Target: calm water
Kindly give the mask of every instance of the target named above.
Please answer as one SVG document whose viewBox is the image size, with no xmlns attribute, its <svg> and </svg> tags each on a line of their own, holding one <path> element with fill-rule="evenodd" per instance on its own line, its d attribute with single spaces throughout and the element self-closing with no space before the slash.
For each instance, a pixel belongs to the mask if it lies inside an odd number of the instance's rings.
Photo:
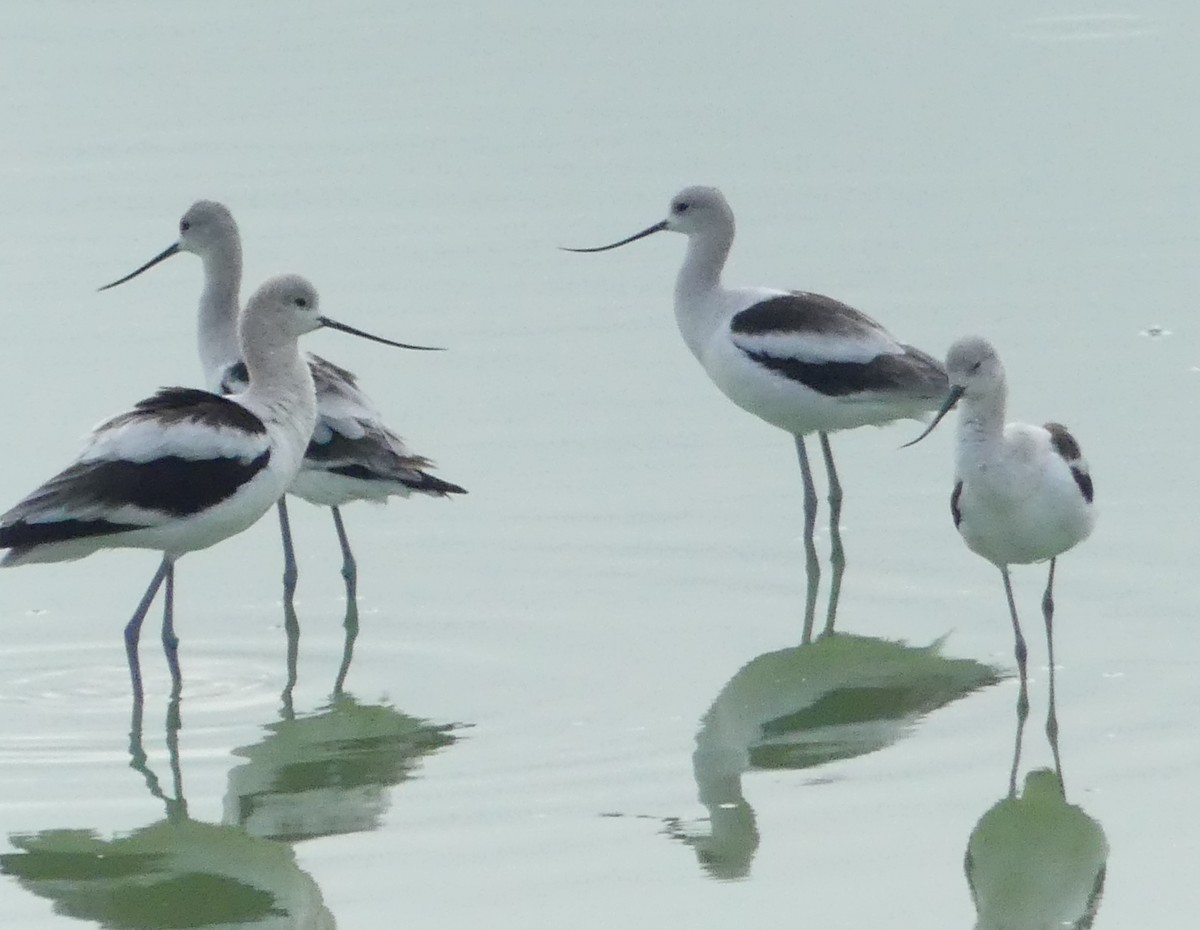
<svg viewBox="0 0 1200 930">
<path fill-rule="evenodd" d="M 0 45 L 6 327 L 3 498 L 10 503 L 68 460 L 88 426 L 165 383 L 199 383 L 193 340 L 200 264 L 184 256 L 114 292 L 94 291 L 172 242 L 179 214 L 200 196 L 227 201 L 243 227 L 248 285 L 291 269 L 312 277 L 331 316 L 398 338 L 452 347 L 438 357 L 395 353 L 325 333 L 309 345 L 356 370 L 388 418 L 470 497 L 346 509 L 360 564 L 361 633 L 344 695 L 331 694 L 342 655 L 343 592 L 329 514 L 300 503 L 291 508 L 300 561 L 298 683 L 289 695 L 274 522 L 180 563 L 177 612 L 186 685 L 182 706 L 171 708 L 154 636 L 142 643 L 148 690 L 144 721 L 132 720 L 120 630 L 156 564 L 148 553 L 120 553 L 4 574 L 0 588 L 0 910 L 10 927 L 563 927 L 760 925 L 1031 928 L 1187 926 L 1197 907 L 1182 878 L 1200 864 L 1196 684 L 1194 438 L 1185 425 L 1200 382 L 1200 181 L 1198 13 L 1190 2 L 1020 2 L 989 13 L 958 3 L 701 3 L 673 10 L 620 0 L 605 5 L 469 4 L 10 4 Z M 669 196 L 686 183 L 720 184 L 741 220 L 728 280 L 810 288 L 851 301 L 934 354 L 969 330 L 991 337 L 1008 366 L 1013 417 L 1070 423 L 1091 461 L 1101 510 L 1096 535 L 1059 564 L 1057 680 L 1065 801 L 1047 774 L 1045 649 L 1037 610 L 1043 569 L 1020 570 L 1017 589 L 1031 646 L 1032 710 L 1015 776 L 1011 635 L 998 573 L 963 547 L 948 519 L 952 429 L 900 453 L 915 424 L 837 437 L 849 563 L 836 639 L 797 649 L 803 596 L 799 477 L 789 440 L 721 399 L 680 342 L 669 308 L 682 239 L 664 235 L 604 256 L 563 255 L 555 246 L 601 244 L 660 220 Z"/>
</svg>

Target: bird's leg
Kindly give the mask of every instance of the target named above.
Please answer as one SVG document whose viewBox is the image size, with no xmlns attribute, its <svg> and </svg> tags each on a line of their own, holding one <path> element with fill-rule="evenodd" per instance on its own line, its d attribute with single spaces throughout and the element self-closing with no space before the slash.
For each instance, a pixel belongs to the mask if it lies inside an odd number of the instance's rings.
<svg viewBox="0 0 1200 930">
<path fill-rule="evenodd" d="M 1026 668 L 1027 653 L 1026 644 L 1021 631 L 1012 590 L 1010 577 L 1007 566 L 1002 566 L 1001 570 L 1015 637 L 1015 647 L 1014 652 L 1019 671 L 1020 687 L 1017 709 L 1019 723 L 1022 727 L 1028 712 L 1027 666 Z"/>
<path fill-rule="evenodd" d="M 291 601 L 294 595 L 298 579 L 298 570 L 294 551 L 286 502 L 286 496 L 279 498 L 277 505 L 277 510 L 279 518 L 284 558 L 284 569 L 283 580 L 285 600 Z"/>
<path fill-rule="evenodd" d="M 294 719 L 293 693 L 298 677 L 298 654 L 300 631 L 298 620 L 294 605 L 291 599 L 284 599 L 284 627 L 287 640 L 286 671 L 287 678 L 281 697 L 283 708 L 282 712 L 285 719 Z"/>
<path fill-rule="evenodd" d="M 837 474 L 827 433 L 821 432 L 819 436 L 828 477 L 830 514 L 829 520 L 831 545 L 830 561 L 832 569 L 831 584 L 826 622 L 823 633 L 827 635 L 833 632 L 843 575 L 846 562 L 840 531 L 840 517 L 843 498 L 842 488 Z"/>
<path fill-rule="evenodd" d="M 177 699 L 181 692 L 182 686 L 182 680 L 178 657 L 178 647 L 179 641 L 173 627 L 174 569 L 174 564 L 172 560 L 166 575 L 166 581 L 162 630 L 162 641 L 165 654 L 172 681 L 171 697 Z"/>
<path fill-rule="evenodd" d="M 348 598 L 346 614 L 344 621 L 345 637 L 342 661 L 338 671 L 333 690 L 333 694 L 337 696 L 342 694 L 352 659 L 354 647 L 359 630 L 359 620 L 356 600 Z"/>
<path fill-rule="evenodd" d="M 345 581 L 347 602 L 355 601 L 356 596 L 356 589 L 357 573 L 356 562 L 351 550 L 340 512 L 337 506 L 331 507 L 336 529 L 343 556 L 343 564 L 341 572 Z"/>
<path fill-rule="evenodd" d="M 802 435 L 795 435 L 795 441 L 804 487 L 804 540 L 806 556 L 807 587 L 805 616 L 801 643 L 811 642 L 820 577 L 820 567 L 814 539 L 817 505 L 817 497 L 807 453 Z"/>
<path fill-rule="evenodd" d="M 140 710 L 143 695 L 143 691 L 138 654 L 138 644 L 141 627 L 147 612 L 173 563 L 172 559 L 164 553 L 164 557 L 130 620 L 125 627 L 124 636 L 135 706 Z"/>
<path fill-rule="evenodd" d="M 1052 590 L 1056 563 L 1056 559 L 1051 558 L 1047 585 L 1042 601 L 1042 606 L 1047 638 L 1049 670 L 1049 706 L 1046 724 L 1046 731 L 1055 762 L 1056 770 L 1061 786 L 1063 778 L 1058 742 L 1059 731 L 1056 710 L 1055 673 L 1055 664 L 1053 640 L 1053 615 L 1054 603 Z"/>
</svg>

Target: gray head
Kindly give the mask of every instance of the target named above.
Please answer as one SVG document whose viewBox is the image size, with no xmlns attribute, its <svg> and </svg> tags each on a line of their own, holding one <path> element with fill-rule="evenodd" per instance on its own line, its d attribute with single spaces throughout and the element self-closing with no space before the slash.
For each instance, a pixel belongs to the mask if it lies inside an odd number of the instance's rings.
<svg viewBox="0 0 1200 930">
<path fill-rule="evenodd" d="M 194 203 L 180 219 L 178 249 L 202 256 L 222 248 L 228 248 L 231 243 L 240 243 L 238 227 L 229 209 L 217 201 L 201 200 Z"/>
<path fill-rule="evenodd" d="M 598 252 L 616 248 L 661 231 L 675 231 L 689 236 L 718 233 L 732 239 L 734 228 L 734 216 L 729 204 L 719 189 L 705 186 L 689 186 L 674 196 L 669 205 L 667 218 L 629 237 L 602 247 L 564 249 L 573 252 Z"/>
<path fill-rule="evenodd" d="M 273 336 L 293 340 L 326 324 L 320 313 L 318 293 L 314 287 L 307 279 L 295 274 L 288 274 L 268 279 L 253 293 L 242 314 L 244 331 L 248 329 L 256 334 L 269 333 Z"/>
<path fill-rule="evenodd" d="M 249 329 L 260 339 L 277 343 L 288 339 L 292 340 L 320 328 L 331 328 L 390 346 L 421 351 L 440 351 L 440 348 L 402 343 L 379 337 L 322 315 L 316 290 L 308 280 L 294 273 L 270 278 L 254 292 L 241 316 L 241 328 L 244 335 Z"/>
<path fill-rule="evenodd" d="M 946 367 L 952 390 L 959 389 L 959 395 L 970 398 L 992 394 L 1004 385 L 1004 370 L 994 347 L 985 339 L 973 335 L 956 341 L 947 352 Z"/>
<path fill-rule="evenodd" d="M 1005 380 L 1003 367 L 993 346 L 982 337 L 970 336 L 957 340 L 948 350 L 945 366 L 950 385 L 949 392 L 928 427 L 915 439 L 903 446 L 911 446 L 929 435 L 947 413 L 965 396 L 969 402 L 1000 395 L 1002 406 L 1005 387 Z"/>
<path fill-rule="evenodd" d="M 227 207 L 217 201 L 201 200 L 194 203 L 185 213 L 179 222 L 179 239 L 149 261 L 131 273 L 100 288 L 104 290 L 123 284 L 170 257 L 181 252 L 189 252 L 204 258 L 222 252 L 233 255 L 240 277 L 240 239 L 237 224 Z"/>
</svg>

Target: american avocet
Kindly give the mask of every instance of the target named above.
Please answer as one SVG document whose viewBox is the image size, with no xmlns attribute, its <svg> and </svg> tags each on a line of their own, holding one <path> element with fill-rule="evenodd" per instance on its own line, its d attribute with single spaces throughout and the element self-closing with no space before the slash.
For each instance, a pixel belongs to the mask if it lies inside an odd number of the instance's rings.
<svg viewBox="0 0 1200 930">
<path fill-rule="evenodd" d="M 301 469 L 287 491 L 317 506 L 330 506 L 341 550 L 348 602 L 356 595 L 356 568 L 339 507 L 354 500 L 385 502 L 389 496 L 415 493 L 437 497 L 466 493 L 464 488 L 429 474 L 432 461 L 409 451 L 401 437 L 388 428 L 352 373 L 312 353 L 306 355 L 317 391 L 317 423 Z M 177 253 L 190 252 L 202 258 L 205 280 L 199 307 L 198 345 L 208 389 L 226 394 L 245 389 L 247 372 L 238 347 L 236 326 L 242 269 L 240 233 L 231 212 L 220 202 L 201 200 L 192 205 L 179 221 L 180 239 L 138 269 L 100 289 L 108 289 L 126 282 Z M 285 559 L 284 582 L 286 598 L 293 597 L 298 575 L 285 499 L 281 497 L 277 504 Z"/>
<path fill-rule="evenodd" d="M 803 436 L 818 432 L 829 480 L 832 579 L 826 629 L 832 629 L 845 562 L 839 527 L 842 496 L 828 438 L 830 432 L 867 425 L 881 425 L 900 418 L 919 418 L 934 408 L 948 385 L 940 364 L 925 353 L 901 343 L 870 317 L 836 300 L 816 294 L 759 287 L 728 289 L 720 279 L 735 233 L 734 215 L 722 192 L 712 187 L 687 187 L 671 200 L 667 218 L 629 237 L 601 248 L 567 250 L 592 253 L 615 248 L 664 230 L 687 234 L 688 249 L 675 286 L 675 316 L 685 343 L 720 390 L 737 405 L 794 436 L 804 483 L 805 539 L 808 584 L 804 639 L 810 639 L 820 572 L 813 536 L 817 499 Z"/>
<path fill-rule="evenodd" d="M 299 471 L 316 419 L 313 379 L 297 348 L 298 336 L 326 326 L 397 346 L 320 315 L 316 290 L 304 279 L 290 274 L 269 280 L 253 295 L 240 322 L 241 345 L 250 383 L 244 392 L 225 397 L 190 388 L 167 388 L 95 428 L 77 460 L 0 517 L 0 548 L 9 549 L 0 566 L 73 560 L 107 548 L 144 548 L 163 552 L 162 561 L 124 631 L 135 698 L 143 694 L 136 648 L 141 624 L 161 584 L 167 582 L 162 638 L 176 691 L 181 685 L 173 620 L 174 562 L 183 554 L 208 547 L 249 527 L 279 499 Z"/>
<path fill-rule="evenodd" d="M 967 337 L 952 344 L 945 363 L 951 389 L 930 425 L 909 446 L 926 437 L 961 398 L 963 405 L 958 422 L 955 481 L 950 503 L 954 524 L 969 548 L 997 566 L 1002 575 L 1014 633 L 1022 700 L 1026 692 L 1026 645 L 1018 622 L 1008 565 L 1051 561 L 1042 605 L 1048 645 L 1048 662 L 1053 669 L 1053 584 L 1057 557 L 1088 537 L 1095 523 L 1093 483 L 1077 442 L 1065 426 L 1054 422 L 1039 426 L 1005 422 L 1006 388 L 1004 369 L 993 346 L 982 338 Z M 1048 731 L 1056 728 L 1053 713 L 1048 719 Z M 1019 715 L 1028 710 L 1024 700 L 1019 706 Z"/>
</svg>

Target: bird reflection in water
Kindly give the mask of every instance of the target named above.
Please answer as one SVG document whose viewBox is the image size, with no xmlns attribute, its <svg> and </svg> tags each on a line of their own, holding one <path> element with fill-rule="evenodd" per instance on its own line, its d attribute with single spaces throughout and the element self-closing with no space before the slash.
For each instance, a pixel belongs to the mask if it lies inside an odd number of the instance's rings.
<svg viewBox="0 0 1200 930">
<path fill-rule="evenodd" d="M 977 913 L 976 930 L 1084 930 L 1093 926 L 1105 883 L 1108 846 L 1102 826 L 1078 806 L 1067 802 L 1059 748 L 1057 723 L 1047 726 L 1047 734 L 1056 767 L 1029 770 L 1019 795 L 1017 789 L 1025 715 L 1018 706 L 1016 732 L 1007 795 L 984 813 L 971 833 L 963 865 Z M 1048 720 L 1054 720 L 1053 681 L 1054 671 L 1051 667 L 1051 696 Z"/>
<path fill-rule="evenodd" d="M 412 777 L 424 757 L 454 743 L 460 724 L 436 724 L 405 714 L 385 704 L 363 704 L 342 688 L 350 665 L 357 626 L 357 608 L 349 602 L 343 655 L 329 703 L 310 714 L 296 715 L 293 705 L 299 626 L 288 623 L 288 679 L 282 697 L 281 719 L 265 726 L 266 735 L 256 744 L 235 749 L 234 754 L 246 760 L 230 772 L 224 804 L 226 822 L 237 823 L 254 836 L 293 842 L 314 837 L 374 830 L 389 806 L 389 789 Z"/>
<path fill-rule="evenodd" d="M 289 841 L 372 830 L 378 827 L 391 799 L 389 789 L 412 777 L 424 757 L 454 743 L 454 724 L 434 725 L 383 704 L 363 704 L 346 692 L 340 692 L 313 714 L 286 717 L 265 727 L 267 735 L 256 744 L 233 750 L 246 761 L 230 772 L 224 805 L 226 821 L 240 823 L 251 835 Z"/>
<path fill-rule="evenodd" d="M 971 660 L 946 658 L 940 640 L 924 648 L 866 636 L 829 633 L 806 645 L 766 653 L 748 662 L 725 685 L 701 721 L 692 764 L 701 802 L 709 810 L 708 827 L 688 825 L 676 818 L 668 819 L 665 833 L 691 847 L 706 874 L 721 880 L 747 877 L 760 840 L 755 814 L 742 789 L 742 775 L 752 769 L 807 769 L 881 750 L 905 736 L 925 714 L 1000 680 L 997 668 Z"/>
<path fill-rule="evenodd" d="M 0 873 L 14 877 L 23 888 L 54 903 L 55 913 L 123 930 L 158 930 L 168 927 L 274 930 L 333 930 L 336 923 L 312 877 L 298 867 L 293 850 L 286 844 L 250 835 L 239 826 L 201 822 L 190 818 L 183 791 L 178 742 L 179 720 L 178 698 L 173 698 L 168 713 L 166 734 L 173 793 L 168 796 L 150 765 L 142 743 L 142 704 L 134 704 L 130 741 L 131 766 L 142 775 L 150 792 L 165 804 L 166 818 L 121 837 L 105 840 L 89 829 L 61 829 L 9 836 L 10 844 L 22 851 L 0 856 Z"/>
</svg>

